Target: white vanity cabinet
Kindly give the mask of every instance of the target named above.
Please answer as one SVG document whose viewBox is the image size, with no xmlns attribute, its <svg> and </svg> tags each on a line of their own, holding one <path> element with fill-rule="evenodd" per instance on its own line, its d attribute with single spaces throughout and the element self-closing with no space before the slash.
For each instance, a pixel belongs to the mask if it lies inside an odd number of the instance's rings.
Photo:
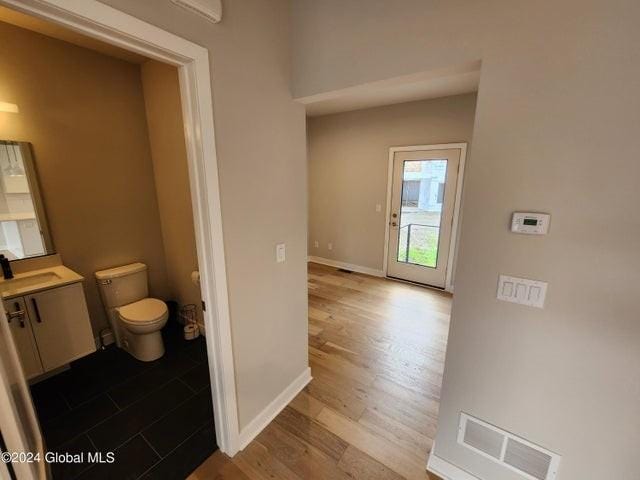
<svg viewBox="0 0 640 480">
<path fill-rule="evenodd" d="M 5 300 L 4 305 L 21 361 L 27 378 L 31 378 L 65 365 L 96 350 L 82 284 L 78 282 Z"/>
</svg>

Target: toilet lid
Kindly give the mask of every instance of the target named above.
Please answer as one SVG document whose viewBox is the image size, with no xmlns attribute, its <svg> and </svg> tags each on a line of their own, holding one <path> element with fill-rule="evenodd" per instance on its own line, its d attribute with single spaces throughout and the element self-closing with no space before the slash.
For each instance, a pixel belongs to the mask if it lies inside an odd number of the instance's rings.
<svg viewBox="0 0 640 480">
<path fill-rule="evenodd" d="M 167 305 L 161 300 L 153 298 L 146 298 L 119 308 L 118 311 L 121 318 L 126 321 L 134 323 L 150 323 L 159 320 L 168 312 Z"/>
</svg>

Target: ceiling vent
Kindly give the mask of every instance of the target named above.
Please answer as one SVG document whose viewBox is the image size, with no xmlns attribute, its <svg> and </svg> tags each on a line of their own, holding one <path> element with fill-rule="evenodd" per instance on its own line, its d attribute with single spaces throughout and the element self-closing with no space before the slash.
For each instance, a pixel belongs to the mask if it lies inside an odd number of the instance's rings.
<svg viewBox="0 0 640 480">
<path fill-rule="evenodd" d="M 513 471 L 517 472 L 524 478 L 531 480 L 555 480 L 561 458 L 560 456 L 530 442 L 469 415 L 461 412 L 458 436 L 458 443 Z"/>
<path fill-rule="evenodd" d="M 175 4 L 201 16 L 214 23 L 220 22 L 222 17 L 222 7 L 221 0 L 170 0 Z"/>
</svg>

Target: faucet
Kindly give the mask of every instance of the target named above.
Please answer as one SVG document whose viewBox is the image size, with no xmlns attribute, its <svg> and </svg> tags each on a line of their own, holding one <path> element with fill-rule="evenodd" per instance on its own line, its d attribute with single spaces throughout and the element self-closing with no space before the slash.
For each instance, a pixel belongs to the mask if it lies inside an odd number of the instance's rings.
<svg viewBox="0 0 640 480">
<path fill-rule="evenodd" d="M 14 276 L 11 268 L 9 259 L 7 258 L 2 254 L 0 254 L 0 266 L 2 269 L 3 274 L 6 281 L 7 280 L 12 279 Z"/>
</svg>

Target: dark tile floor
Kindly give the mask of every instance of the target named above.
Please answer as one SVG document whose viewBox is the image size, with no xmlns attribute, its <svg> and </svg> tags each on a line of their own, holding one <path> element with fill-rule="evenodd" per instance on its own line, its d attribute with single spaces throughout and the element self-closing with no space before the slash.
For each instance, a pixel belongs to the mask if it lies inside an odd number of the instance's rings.
<svg viewBox="0 0 640 480">
<path fill-rule="evenodd" d="M 54 480 L 81 479 L 159 479 L 182 480 L 216 450 L 213 415 L 205 341 L 202 337 L 189 342 L 182 339 L 181 327 L 171 320 L 163 332 L 167 352 L 164 357 L 154 362 L 140 362 L 114 345 L 72 363 L 70 369 L 32 386 L 32 393 L 48 450 L 52 452 L 76 454 L 84 453 L 84 463 L 51 463 Z M 115 463 L 92 463 L 88 461 L 88 452 L 101 452 L 106 459 L 106 452 L 114 452 Z"/>
</svg>

